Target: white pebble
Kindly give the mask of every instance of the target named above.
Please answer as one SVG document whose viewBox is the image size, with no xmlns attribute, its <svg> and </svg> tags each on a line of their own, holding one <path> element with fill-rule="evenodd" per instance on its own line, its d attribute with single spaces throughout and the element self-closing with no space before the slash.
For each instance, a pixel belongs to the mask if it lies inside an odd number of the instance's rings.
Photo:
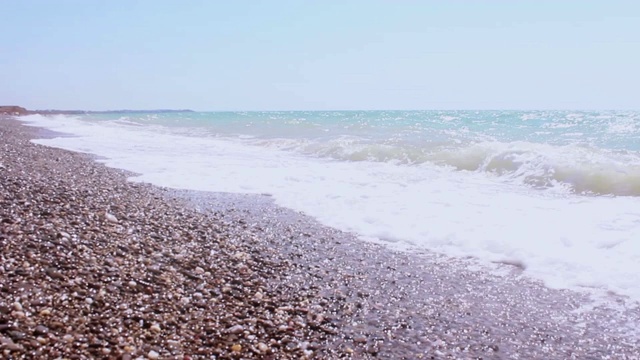
<svg viewBox="0 0 640 360">
<path fill-rule="evenodd" d="M 132 280 L 128 282 L 128 284 L 130 287 L 134 287 L 138 284 L 134 281 Z"/>
<path fill-rule="evenodd" d="M 91 297 L 87 297 L 85 300 L 86 303 L 90 305 L 93 303 L 93 299 Z"/>
<path fill-rule="evenodd" d="M 18 302 L 14 302 L 13 304 L 13 308 L 17 311 L 21 311 L 23 310 L 23 306 Z"/>
<path fill-rule="evenodd" d="M 118 220 L 114 215 L 107 212 L 105 212 L 105 216 L 106 220 L 113 223 L 117 223 L 118 221 Z"/>
<path fill-rule="evenodd" d="M 159 357 L 159 353 L 155 352 L 157 351 L 151 350 L 147 355 L 148 358 L 151 359 L 158 359 Z"/>
</svg>

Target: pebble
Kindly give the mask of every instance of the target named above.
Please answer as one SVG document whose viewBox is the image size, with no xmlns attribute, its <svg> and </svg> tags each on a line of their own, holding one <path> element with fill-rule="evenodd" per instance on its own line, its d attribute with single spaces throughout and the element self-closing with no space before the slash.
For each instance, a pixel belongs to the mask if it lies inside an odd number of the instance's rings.
<svg viewBox="0 0 640 360">
<path fill-rule="evenodd" d="M 357 343 L 366 343 L 367 341 L 366 337 L 362 336 L 358 336 L 354 338 L 353 341 Z"/>
<path fill-rule="evenodd" d="M 257 345 L 258 350 L 262 353 L 266 353 L 269 349 L 269 346 L 268 346 L 260 341 Z"/>
<path fill-rule="evenodd" d="M 234 344 L 231 346 L 231 350 L 234 352 L 240 352 L 242 350 L 242 346 L 239 344 Z"/>
<path fill-rule="evenodd" d="M 160 328 L 159 324 L 152 324 L 154 325 L 150 326 L 150 330 L 156 333 L 162 332 L 161 331 L 161 326 Z"/>
<path fill-rule="evenodd" d="M 174 340 L 167 340 L 167 342 L 170 346 L 174 347 L 178 347 L 180 345 L 180 341 Z"/>
<path fill-rule="evenodd" d="M 51 310 L 47 308 L 48 309 L 45 309 L 41 310 L 39 314 L 42 316 L 47 316 L 51 314 Z"/>
<path fill-rule="evenodd" d="M 21 350 L 23 348 L 19 345 L 14 343 L 12 339 L 1 336 L 0 337 L 0 344 L 7 349 L 13 351 Z"/>
<path fill-rule="evenodd" d="M 105 212 L 105 216 L 106 220 L 112 223 L 118 223 L 118 219 L 112 214 L 107 212 Z"/>
<path fill-rule="evenodd" d="M 148 358 L 151 359 L 158 359 L 160 355 L 159 353 L 153 350 L 150 350 L 147 355 Z"/>
<path fill-rule="evenodd" d="M 244 331 L 244 327 L 241 325 L 235 325 L 227 329 L 227 332 L 232 334 L 236 334 L 240 333 Z"/>
<path fill-rule="evenodd" d="M 43 325 L 39 325 L 35 327 L 34 332 L 35 335 L 45 335 L 49 333 L 49 329 L 45 326 Z"/>
</svg>

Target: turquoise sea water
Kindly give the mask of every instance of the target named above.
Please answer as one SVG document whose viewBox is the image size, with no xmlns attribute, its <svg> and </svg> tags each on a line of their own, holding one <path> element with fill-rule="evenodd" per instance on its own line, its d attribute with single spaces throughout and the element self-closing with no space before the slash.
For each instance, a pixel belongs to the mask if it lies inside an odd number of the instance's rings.
<svg viewBox="0 0 640 360">
<path fill-rule="evenodd" d="M 141 174 L 131 180 L 184 189 L 246 193 L 268 193 L 282 206 L 306 212 L 325 224 L 359 234 L 363 239 L 398 246 L 427 249 L 453 256 L 471 256 L 484 263 L 503 262 L 523 264 L 526 275 L 545 281 L 549 286 L 612 292 L 640 300 L 640 111 L 349 111 L 317 112 L 299 111 L 295 112 L 212 112 L 101 114 L 45 117 L 38 115 L 23 118 L 33 124 L 77 136 L 37 141 L 49 145 L 101 155 L 107 164 Z"/>
<path fill-rule="evenodd" d="M 96 120 L 134 125 L 163 126 L 172 131 L 186 135 L 237 138 L 248 144 L 286 150 L 316 157 L 322 157 L 345 161 L 373 161 L 412 165 L 427 163 L 469 171 L 483 171 L 538 187 L 565 187 L 579 193 L 602 195 L 640 195 L 640 114 L 635 112 L 469 111 L 382 111 L 302 112 L 220 112 L 148 114 L 112 114 L 92 115 Z"/>
</svg>

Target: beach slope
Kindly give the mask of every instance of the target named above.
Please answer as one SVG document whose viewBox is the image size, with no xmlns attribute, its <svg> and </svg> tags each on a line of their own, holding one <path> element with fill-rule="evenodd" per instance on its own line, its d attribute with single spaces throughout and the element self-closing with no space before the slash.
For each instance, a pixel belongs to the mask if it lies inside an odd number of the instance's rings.
<svg viewBox="0 0 640 360">
<path fill-rule="evenodd" d="M 6 117 L 0 120 L 0 357 L 9 358 L 219 358 L 284 359 L 288 358 L 483 359 L 583 359 L 588 358 L 637 359 L 640 346 L 636 330 L 640 323 L 639 309 L 612 295 L 610 301 L 620 306 L 593 306 L 586 295 L 568 291 L 553 290 L 521 276 L 519 268 L 504 264 L 490 270 L 479 266 L 472 260 L 454 259 L 426 252 L 418 253 L 395 252 L 384 246 L 363 242 L 348 234 L 322 226 L 305 215 L 275 206 L 268 196 L 203 193 L 170 190 L 126 181 L 130 174 L 103 166 L 91 156 L 32 144 L 29 139 L 55 135 Z"/>
</svg>

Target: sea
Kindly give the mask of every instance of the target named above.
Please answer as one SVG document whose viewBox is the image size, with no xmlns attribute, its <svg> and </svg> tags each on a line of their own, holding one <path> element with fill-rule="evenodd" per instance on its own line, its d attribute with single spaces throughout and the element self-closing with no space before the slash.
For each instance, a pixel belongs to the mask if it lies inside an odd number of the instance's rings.
<svg viewBox="0 0 640 360">
<path fill-rule="evenodd" d="M 525 276 L 542 281 L 550 288 L 570 289 L 640 301 L 640 111 L 285 111 L 281 112 L 129 112 L 20 117 L 25 123 L 72 135 L 34 141 L 40 144 L 97 155 L 106 165 L 139 173 L 129 180 L 171 188 L 203 191 L 270 195 L 278 205 L 308 214 L 328 226 L 356 234 L 364 241 L 380 242 L 395 250 L 433 252 L 455 258 L 472 258 L 482 264 L 512 264 Z"/>
</svg>

